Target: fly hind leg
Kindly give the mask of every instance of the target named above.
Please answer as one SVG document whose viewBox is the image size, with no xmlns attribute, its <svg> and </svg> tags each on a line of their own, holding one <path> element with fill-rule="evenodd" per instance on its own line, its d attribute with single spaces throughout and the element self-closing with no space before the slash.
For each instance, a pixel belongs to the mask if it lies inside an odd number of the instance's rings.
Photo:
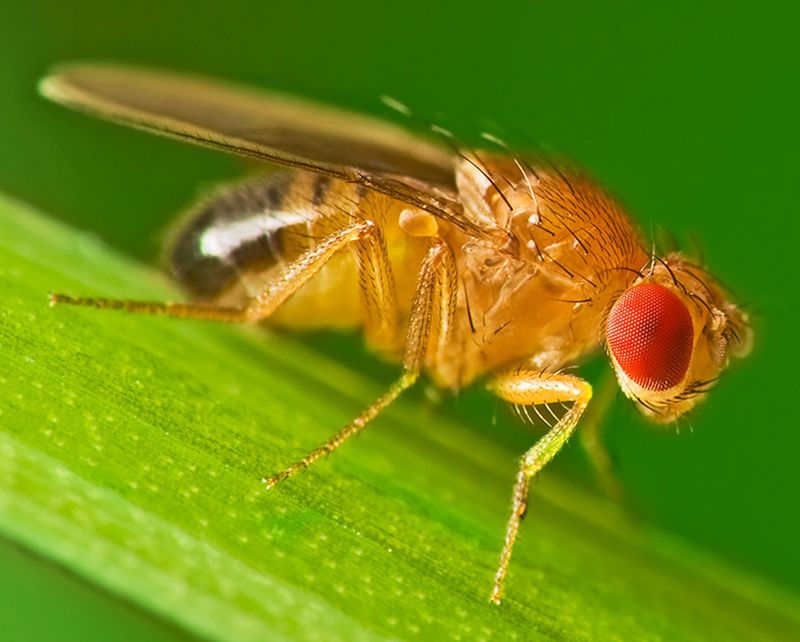
<svg viewBox="0 0 800 642">
<path fill-rule="evenodd" d="M 136 313 L 237 323 L 257 322 L 267 318 L 325 266 L 334 255 L 352 244 L 364 247 L 363 254 L 366 258 L 359 261 L 359 269 L 366 269 L 373 257 L 379 264 L 366 279 L 362 278 L 360 282 L 368 284 L 369 289 L 363 293 L 374 318 L 372 324 L 381 328 L 382 336 L 387 341 L 392 332 L 397 332 L 397 309 L 394 297 L 394 288 L 379 227 L 372 221 L 364 220 L 346 226 L 324 238 L 295 260 L 288 264 L 253 298 L 240 308 L 213 304 L 135 301 L 100 298 L 75 298 L 60 294 L 50 294 L 51 305 L 62 304 L 121 310 Z"/>
<path fill-rule="evenodd" d="M 507 526 L 504 544 L 490 599 L 493 603 L 500 604 L 504 581 L 519 528 L 527 509 L 530 480 L 553 458 L 573 433 L 592 396 L 592 388 L 588 383 L 572 375 L 539 373 L 530 371 L 520 371 L 499 376 L 490 383 L 489 388 L 501 398 L 514 404 L 527 405 L 568 402 L 573 403 L 558 422 L 523 456 L 513 493 L 513 507 Z"/>
</svg>

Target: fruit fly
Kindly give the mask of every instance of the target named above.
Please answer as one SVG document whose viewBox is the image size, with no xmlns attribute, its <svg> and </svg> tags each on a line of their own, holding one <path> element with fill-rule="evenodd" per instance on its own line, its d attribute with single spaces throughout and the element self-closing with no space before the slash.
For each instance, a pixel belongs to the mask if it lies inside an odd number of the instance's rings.
<svg viewBox="0 0 800 642">
<path fill-rule="evenodd" d="M 41 83 L 42 94 L 58 103 L 123 124 L 270 163 L 285 168 L 220 190 L 196 206 L 174 239 L 170 255 L 172 273 L 194 300 L 190 303 L 160 303 L 51 295 L 51 303 L 122 309 L 131 312 L 239 323 L 267 322 L 288 328 L 361 327 L 369 347 L 403 366 L 399 380 L 326 443 L 263 481 L 269 489 L 330 453 L 358 433 L 425 372 L 438 386 L 455 391 L 482 378 L 497 396 L 525 411 L 562 403 L 566 410 L 522 458 L 513 491 L 513 506 L 490 598 L 499 604 L 515 538 L 527 508 L 530 480 L 555 456 L 576 429 L 592 397 L 591 384 L 563 369 L 603 345 L 621 388 L 647 418 L 656 423 L 673 422 L 704 398 L 732 357 L 745 356 L 752 340 L 747 317 L 706 269 L 677 253 L 656 257 L 617 201 L 582 171 L 552 161 L 500 151 L 482 152 L 436 144 L 391 124 L 283 97 L 195 77 L 116 66 L 75 65 L 60 69 Z"/>
</svg>

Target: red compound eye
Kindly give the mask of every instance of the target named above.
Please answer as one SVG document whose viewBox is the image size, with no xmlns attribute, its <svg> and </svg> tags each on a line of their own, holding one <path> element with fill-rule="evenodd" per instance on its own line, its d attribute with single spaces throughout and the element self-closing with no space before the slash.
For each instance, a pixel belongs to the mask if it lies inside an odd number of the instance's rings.
<svg viewBox="0 0 800 642">
<path fill-rule="evenodd" d="M 608 317 L 606 330 L 608 347 L 619 365 L 628 377 L 640 386 L 648 390 L 659 391 L 673 387 L 681 381 L 687 371 L 692 353 L 693 339 L 692 319 L 687 308 L 677 295 L 665 287 L 654 283 L 647 283 L 629 288 L 616 302 Z"/>
</svg>

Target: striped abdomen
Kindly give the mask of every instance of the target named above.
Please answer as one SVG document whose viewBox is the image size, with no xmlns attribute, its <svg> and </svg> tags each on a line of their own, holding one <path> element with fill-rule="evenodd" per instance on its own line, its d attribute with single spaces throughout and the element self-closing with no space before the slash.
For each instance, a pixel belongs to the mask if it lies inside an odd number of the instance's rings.
<svg viewBox="0 0 800 642">
<path fill-rule="evenodd" d="M 288 258 L 286 252 L 293 252 L 288 243 L 290 231 L 303 232 L 307 226 L 307 214 L 295 209 L 285 211 L 284 204 L 295 177 L 291 173 L 282 172 L 226 187 L 197 208 L 177 237 L 169 257 L 171 271 L 190 293 L 199 299 L 214 300 L 223 295 L 246 272 L 269 270 Z"/>
<path fill-rule="evenodd" d="M 321 239 L 360 218 L 369 218 L 379 223 L 385 235 L 393 259 L 402 264 L 409 259 L 407 237 L 400 232 L 396 222 L 401 204 L 386 197 L 365 192 L 357 186 L 306 172 L 282 171 L 226 187 L 197 207 L 176 236 L 168 258 L 172 273 L 191 295 L 198 300 L 239 307 L 258 294 L 280 266 L 295 259 Z M 272 319 L 275 323 L 297 327 L 356 326 L 362 321 L 362 307 L 359 299 L 358 276 L 354 259 L 350 252 L 342 252 L 332 260 L 307 284 L 279 309 Z M 399 274 L 398 288 L 402 297 L 406 279 L 404 274 Z M 412 267 L 411 282 L 417 276 Z"/>
</svg>

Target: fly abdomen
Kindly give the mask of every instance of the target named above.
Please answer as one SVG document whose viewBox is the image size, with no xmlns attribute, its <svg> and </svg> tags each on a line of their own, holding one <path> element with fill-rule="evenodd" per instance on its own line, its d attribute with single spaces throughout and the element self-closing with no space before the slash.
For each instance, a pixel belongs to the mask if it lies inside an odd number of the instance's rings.
<svg viewBox="0 0 800 642">
<path fill-rule="evenodd" d="M 169 257 L 171 272 L 193 296 L 202 300 L 217 299 L 238 282 L 245 274 L 264 274 L 276 266 L 297 256 L 308 246 L 308 226 L 314 215 L 313 210 L 299 207 L 289 195 L 299 178 L 298 174 L 290 172 L 278 172 L 227 187 L 200 205 L 177 235 Z"/>
<path fill-rule="evenodd" d="M 363 190 L 357 185 L 304 171 L 283 171 L 225 187 L 195 208 L 177 234 L 169 258 L 172 273 L 195 300 L 241 309 L 274 283 L 279 271 L 321 241 L 356 221 L 367 218 L 379 225 L 388 248 L 390 260 L 403 268 L 395 271 L 400 304 L 410 303 L 416 274 L 403 269 L 420 261 L 424 246 L 413 250 L 396 222 L 403 204 Z M 354 251 L 338 253 L 270 317 L 270 325 L 295 328 L 355 327 L 363 322 L 364 309 L 358 284 L 360 279 Z"/>
</svg>

